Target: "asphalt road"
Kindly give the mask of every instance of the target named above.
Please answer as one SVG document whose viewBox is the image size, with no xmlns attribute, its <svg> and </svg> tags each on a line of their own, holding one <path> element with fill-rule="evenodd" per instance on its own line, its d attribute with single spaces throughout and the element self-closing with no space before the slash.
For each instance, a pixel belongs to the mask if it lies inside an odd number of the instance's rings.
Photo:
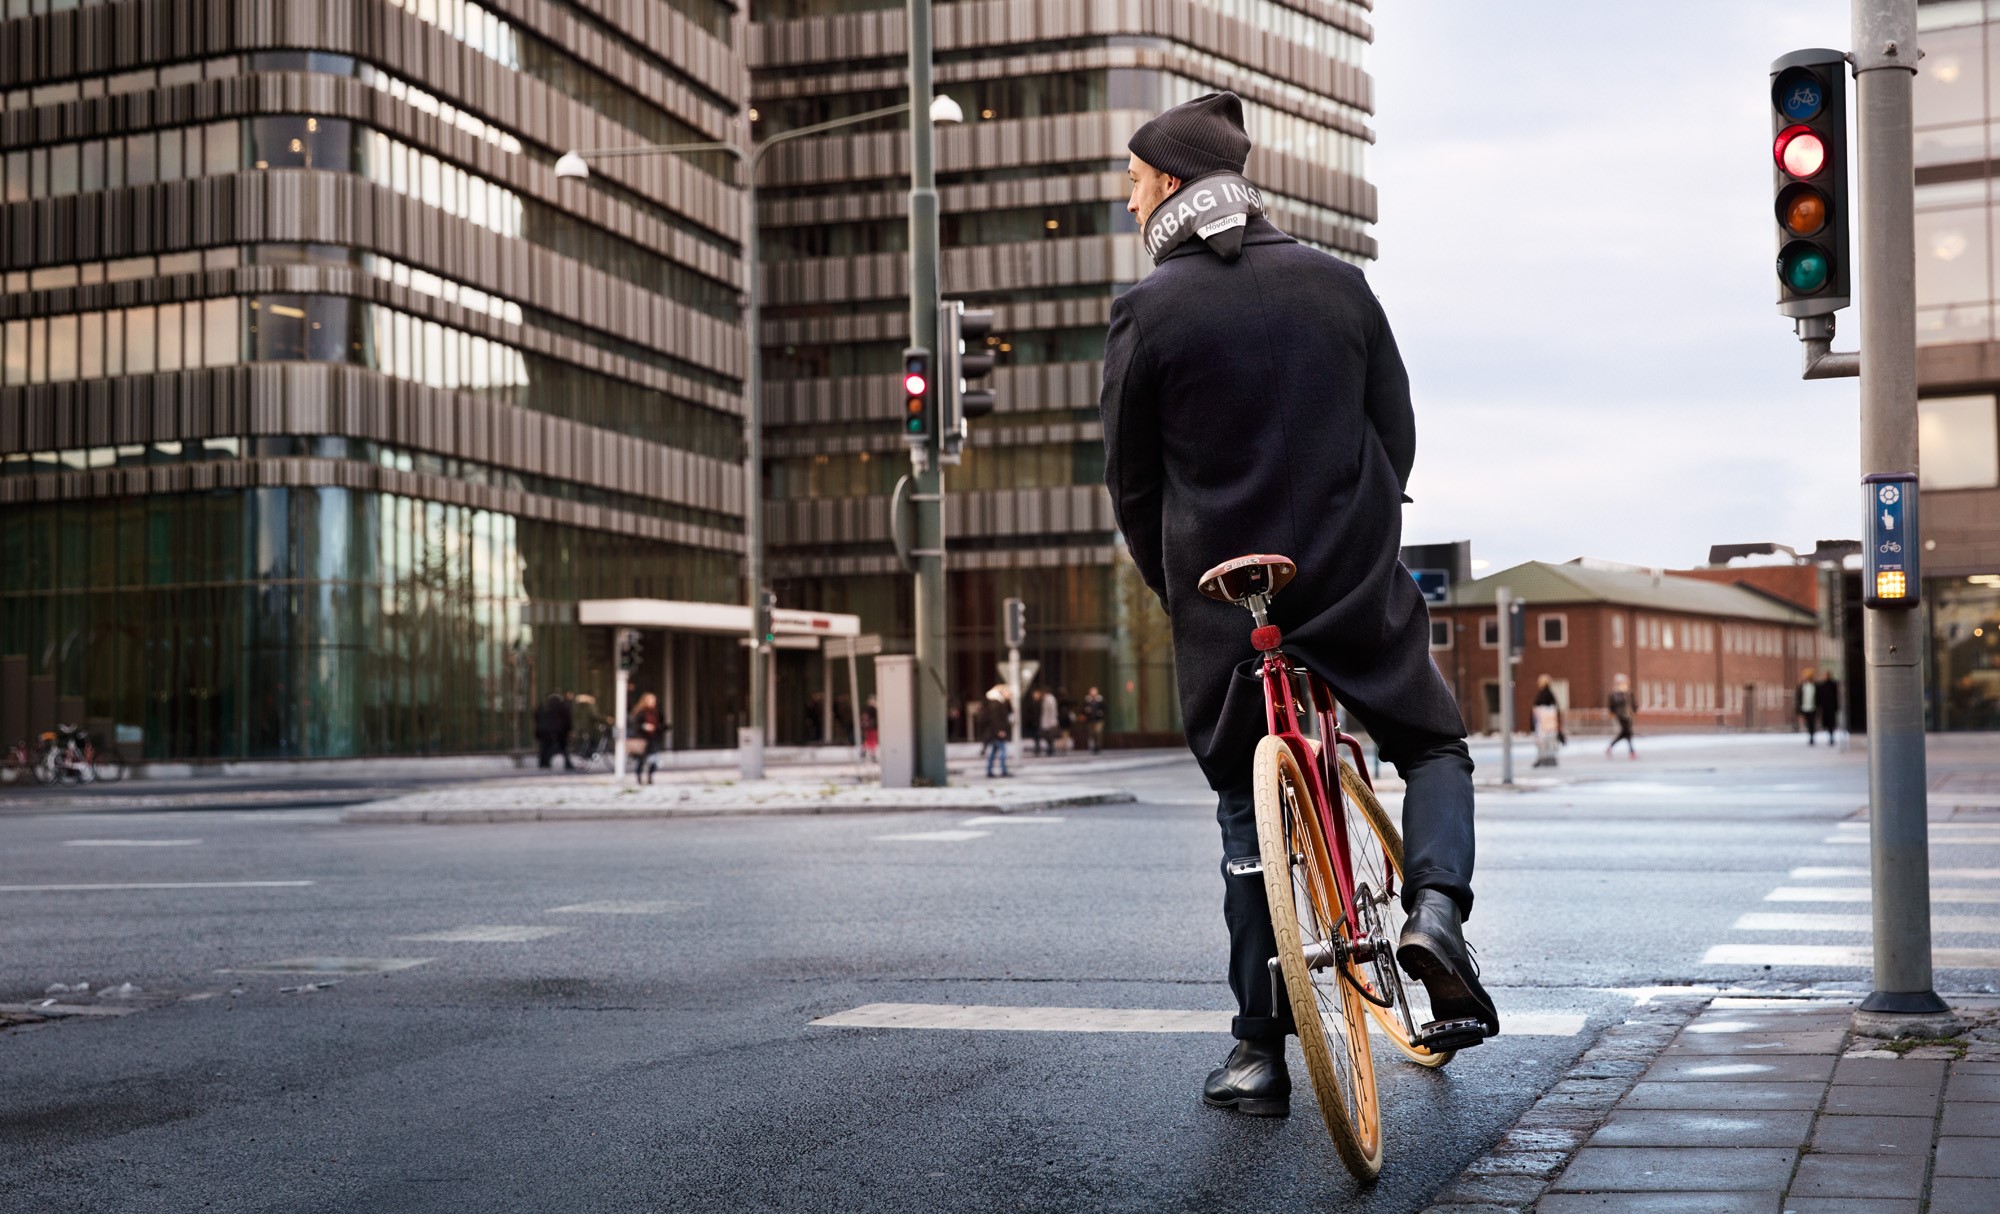
<svg viewBox="0 0 2000 1214">
<path fill-rule="evenodd" d="M 1573 747 L 1559 789 L 1481 792 L 1479 904 L 1470 928 L 1505 1017 L 1541 1033 L 1507 1035 L 1460 1056 L 1443 1074 L 1383 1065 L 1389 1160 L 1380 1184 L 1360 1190 L 1334 1157 L 1304 1081 L 1289 1121 L 1252 1120 L 1202 1107 L 1197 1088 L 1229 1044 L 1222 1034 L 823 1027 L 811 1021 L 875 1003 L 1228 1011 L 1213 805 L 1189 761 L 1118 773 L 1141 802 L 996 821 L 937 814 L 441 827 L 345 827 L 325 808 L 0 816 L 0 1004 L 45 1000 L 135 1010 L 0 1032 L 0 1187 L 15 1208 L 86 1204 L 97 1210 L 1176 1210 L 1414 1210 L 1492 1142 L 1601 1029 L 1659 984 L 1866 985 L 1862 967 L 1782 950 L 1866 945 L 1846 919 L 1749 919 L 1745 915 L 1866 915 L 1866 903 L 1770 902 L 1774 889 L 1865 887 L 1850 819 L 1865 801 L 1862 758 L 1780 741 L 1666 740 L 1634 764 Z M 1982 965 L 1940 971 L 1941 989 L 1993 984 L 1994 905 L 1939 905 L 1971 929 L 1938 938 Z M 1936 863 L 2000 871 L 2000 826 L 1959 822 Z M 1972 790 L 2000 778 L 1972 752 Z M 128 981 L 142 990 L 124 1001 L 96 993 Z M 91 995 L 44 992 L 88 980 Z"/>
</svg>

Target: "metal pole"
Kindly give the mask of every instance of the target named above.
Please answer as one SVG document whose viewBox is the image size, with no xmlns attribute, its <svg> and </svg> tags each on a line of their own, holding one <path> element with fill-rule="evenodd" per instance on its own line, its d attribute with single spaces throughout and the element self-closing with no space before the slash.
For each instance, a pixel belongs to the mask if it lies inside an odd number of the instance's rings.
<svg viewBox="0 0 2000 1214">
<path fill-rule="evenodd" d="M 745 479 L 746 597 L 750 608 L 748 664 L 748 727 L 739 731 L 740 777 L 746 780 L 763 778 L 765 729 L 767 718 L 764 639 L 758 618 L 764 581 L 763 501 L 761 483 L 762 447 L 760 297 L 761 282 L 756 197 L 756 180 L 759 155 L 738 151 L 738 160 L 742 171 L 744 315 Z M 753 148 L 748 105 L 740 113 L 741 149 Z"/>
<path fill-rule="evenodd" d="M 1860 438 L 1862 473 L 1918 470 L 1914 279 L 1912 96 L 1917 60 L 1917 0 L 1854 0 L 1852 11 L 1859 156 L 1859 296 L 1864 303 L 1860 349 Z M 1864 610 L 1864 645 L 1867 661 L 1874 986 L 1860 1013 L 1894 1032 L 1932 1032 L 1949 1011 L 1933 989 L 1929 894 L 1926 769 L 1921 658 L 1924 620 L 1917 610 Z"/>
<path fill-rule="evenodd" d="M 613 784 L 622 784 L 625 773 L 629 674 L 621 665 L 615 675 L 615 720 L 613 734 L 614 759 Z"/>
<path fill-rule="evenodd" d="M 1500 726 L 1502 738 L 1502 784 L 1512 785 L 1514 780 L 1513 738 L 1514 728 L 1514 680 L 1511 647 L 1511 590 L 1501 586 L 1496 592 L 1499 670 Z"/>
<path fill-rule="evenodd" d="M 946 703 L 947 619 L 942 483 L 937 426 L 933 425 L 914 476 L 915 551 L 916 769 L 919 784 L 946 785 Z M 944 363 L 937 348 L 939 293 L 938 214 L 934 159 L 934 129 L 929 117 L 932 98 L 931 0 L 908 0 L 911 170 L 909 263 L 910 269 L 911 345 L 932 350 L 934 368 Z"/>
</svg>

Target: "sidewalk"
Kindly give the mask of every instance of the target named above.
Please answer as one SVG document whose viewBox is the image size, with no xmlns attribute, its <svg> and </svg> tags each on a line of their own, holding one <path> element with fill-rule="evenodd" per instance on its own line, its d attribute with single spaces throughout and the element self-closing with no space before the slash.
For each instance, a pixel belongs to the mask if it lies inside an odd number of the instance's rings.
<svg viewBox="0 0 2000 1214">
<path fill-rule="evenodd" d="M 1632 1214 L 1991 1214 L 2000 1208 L 2000 999 L 1961 1000 L 1955 1008 L 1969 1031 L 1951 1042 L 1889 1042 L 1852 1036 L 1852 1001 L 1717 997 L 1682 1027 L 1652 1062 L 1634 1056 L 1646 1035 L 1660 1036 L 1659 1016 L 1635 1015 L 1637 1041 L 1595 1048 L 1489 1153 L 1444 1191 L 1427 1214 L 1628 1212 Z M 1609 1111 L 1592 1130 L 1590 1104 Z"/>
</svg>

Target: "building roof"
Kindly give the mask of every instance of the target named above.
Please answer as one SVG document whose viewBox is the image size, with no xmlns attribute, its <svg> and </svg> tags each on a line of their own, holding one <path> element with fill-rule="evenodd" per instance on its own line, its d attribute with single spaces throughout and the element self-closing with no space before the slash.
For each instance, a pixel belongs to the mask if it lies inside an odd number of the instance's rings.
<svg viewBox="0 0 2000 1214">
<path fill-rule="evenodd" d="M 1504 586 L 1531 606 L 1599 602 L 1654 610 L 1788 624 L 1815 625 L 1816 617 L 1735 585 L 1718 584 L 1689 578 L 1531 561 L 1452 588 L 1452 606 L 1477 606 L 1494 604 L 1497 590 Z"/>
</svg>

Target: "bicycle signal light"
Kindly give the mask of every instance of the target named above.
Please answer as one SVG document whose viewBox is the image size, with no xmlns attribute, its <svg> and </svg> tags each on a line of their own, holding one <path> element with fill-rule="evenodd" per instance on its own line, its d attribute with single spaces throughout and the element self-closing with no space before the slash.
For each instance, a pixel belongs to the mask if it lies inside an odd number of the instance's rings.
<svg viewBox="0 0 2000 1214">
<path fill-rule="evenodd" d="M 1867 475 L 1863 481 L 1867 522 L 1864 534 L 1863 606 L 1870 608 L 1906 608 L 1918 606 L 1921 598 L 1920 545 L 1918 534 L 1918 485 L 1914 474 L 1892 473 Z"/>
<path fill-rule="evenodd" d="M 1818 49 L 1793 52 L 1777 60 L 1771 67 L 1774 215 L 1778 230 L 1778 302 L 1781 313 L 1795 318 L 1831 314 L 1850 303 L 1849 216 L 1847 185 L 1846 61 L 1839 51 Z"/>
</svg>

